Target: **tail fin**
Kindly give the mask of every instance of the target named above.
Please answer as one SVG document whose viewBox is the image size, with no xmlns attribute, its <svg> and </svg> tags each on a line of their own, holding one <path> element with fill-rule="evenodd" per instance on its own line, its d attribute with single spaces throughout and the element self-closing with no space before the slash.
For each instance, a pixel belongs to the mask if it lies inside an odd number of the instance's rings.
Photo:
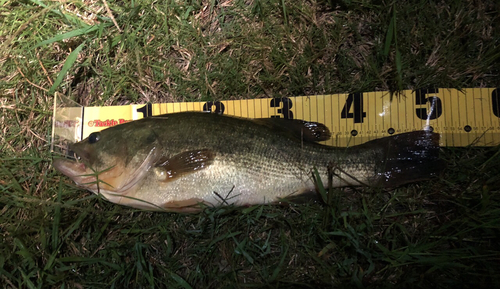
<svg viewBox="0 0 500 289">
<path fill-rule="evenodd" d="M 429 179 L 438 175 L 444 167 L 444 163 L 439 157 L 439 134 L 426 131 L 415 131 L 381 139 L 376 141 L 380 141 L 379 145 L 385 147 L 385 159 L 380 176 L 380 186 L 389 188 L 398 186 L 412 182 Z"/>
</svg>

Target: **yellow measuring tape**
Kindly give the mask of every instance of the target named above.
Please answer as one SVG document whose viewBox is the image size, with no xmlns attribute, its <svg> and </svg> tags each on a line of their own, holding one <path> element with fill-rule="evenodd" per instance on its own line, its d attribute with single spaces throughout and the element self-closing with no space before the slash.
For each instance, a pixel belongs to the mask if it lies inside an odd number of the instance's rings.
<svg viewBox="0 0 500 289">
<path fill-rule="evenodd" d="M 53 140 L 63 139 L 70 142 L 78 141 L 86 137 L 91 133 L 111 126 L 145 117 L 185 111 L 202 111 L 249 118 L 265 118 L 274 117 L 305 120 L 323 123 L 332 131 L 332 138 L 322 144 L 337 146 L 350 146 L 389 135 L 418 130 L 428 129 L 441 134 L 441 146 L 494 146 L 500 144 L 500 88 L 469 88 L 461 90 L 441 88 L 436 89 L 406 90 L 391 98 L 390 92 L 373 92 L 276 98 L 198 102 L 187 102 L 98 107 L 79 107 L 58 99 L 54 107 Z"/>
</svg>

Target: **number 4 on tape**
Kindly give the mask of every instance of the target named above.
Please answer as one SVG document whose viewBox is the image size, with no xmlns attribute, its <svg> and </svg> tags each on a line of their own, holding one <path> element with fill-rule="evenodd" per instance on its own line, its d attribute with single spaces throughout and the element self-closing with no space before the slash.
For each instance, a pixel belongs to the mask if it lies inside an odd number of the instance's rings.
<svg viewBox="0 0 500 289">
<path fill-rule="evenodd" d="M 342 110 L 341 114 L 341 118 L 345 119 L 352 118 L 354 119 L 354 123 L 363 123 L 363 120 L 366 116 L 366 112 L 363 111 L 363 94 L 361 93 L 352 93 L 354 94 L 349 94 L 346 100 L 346 102 Z"/>
</svg>

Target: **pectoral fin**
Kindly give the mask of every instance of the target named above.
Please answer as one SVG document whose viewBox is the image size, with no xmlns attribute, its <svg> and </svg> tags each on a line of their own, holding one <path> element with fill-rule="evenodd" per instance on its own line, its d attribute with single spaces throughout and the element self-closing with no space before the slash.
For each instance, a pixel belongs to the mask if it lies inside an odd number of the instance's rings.
<svg viewBox="0 0 500 289">
<path fill-rule="evenodd" d="M 184 174 L 194 172 L 205 168 L 209 166 L 213 161 L 215 157 L 215 153 L 209 150 L 206 149 L 202 150 L 187 151 L 171 157 L 163 157 L 154 165 L 154 169 L 159 179 L 163 181 L 169 181 Z"/>
<path fill-rule="evenodd" d="M 324 124 L 316 122 L 310 122 L 302 120 L 289 119 L 275 118 L 262 118 L 258 119 L 254 119 L 254 122 L 268 127 L 273 129 L 290 133 L 294 137 L 304 141 L 312 142 L 316 142 L 323 141 L 330 139 L 331 134 L 328 128 Z"/>
</svg>

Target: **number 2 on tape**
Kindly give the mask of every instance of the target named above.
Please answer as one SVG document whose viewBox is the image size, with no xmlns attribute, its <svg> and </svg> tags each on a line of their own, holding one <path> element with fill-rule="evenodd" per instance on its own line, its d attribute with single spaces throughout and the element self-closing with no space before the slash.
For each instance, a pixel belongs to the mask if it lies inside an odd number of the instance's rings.
<svg viewBox="0 0 500 289">
<path fill-rule="evenodd" d="M 208 101 L 210 102 L 206 102 L 203 106 L 203 111 L 208 112 L 213 112 L 219 114 L 223 114 L 225 110 L 225 107 L 223 103 L 219 101 L 214 101 L 216 102 Z M 212 106 L 215 106 L 215 110 L 211 109 L 214 107 Z"/>
</svg>

